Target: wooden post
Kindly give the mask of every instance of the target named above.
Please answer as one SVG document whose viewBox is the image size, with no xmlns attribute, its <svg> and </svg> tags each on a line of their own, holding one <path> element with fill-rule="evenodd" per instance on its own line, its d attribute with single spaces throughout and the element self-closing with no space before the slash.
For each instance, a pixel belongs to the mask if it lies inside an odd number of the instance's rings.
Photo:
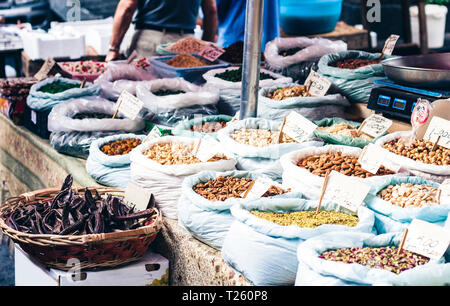
<svg viewBox="0 0 450 306">
<path fill-rule="evenodd" d="M 419 10 L 419 19 L 420 39 L 420 49 L 422 54 L 427 54 L 429 50 L 428 49 L 428 36 L 427 25 L 425 8 L 426 2 L 425 0 L 419 0 L 418 8 Z"/>
</svg>

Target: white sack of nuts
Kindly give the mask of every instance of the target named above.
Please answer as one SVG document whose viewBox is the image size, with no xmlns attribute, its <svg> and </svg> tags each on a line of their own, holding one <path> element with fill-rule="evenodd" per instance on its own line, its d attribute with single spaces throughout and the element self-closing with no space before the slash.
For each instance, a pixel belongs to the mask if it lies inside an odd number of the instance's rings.
<svg viewBox="0 0 450 306">
<path fill-rule="evenodd" d="M 192 152 L 198 143 L 196 139 L 182 137 L 168 136 L 154 139 L 144 143 L 138 147 L 130 154 L 131 166 L 131 181 L 151 191 L 155 196 L 157 206 L 166 218 L 177 219 L 177 202 L 181 194 L 181 186 L 185 177 L 198 173 L 205 170 L 218 171 L 224 171 L 235 170 L 236 161 L 232 155 L 228 153 L 215 161 L 201 162 L 193 156 Z"/>
<path fill-rule="evenodd" d="M 324 169 L 320 175 L 315 175 L 307 169 L 297 165 L 298 162 L 312 156 L 340 152 L 344 155 L 353 156 L 357 158 L 361 155 L 362 149 L 353 147 L 337 145 L 326 145 L 328 146 L 306 148 L 289 153 L 283 156 L 280 160 L 283 171 L 282 180 L 284 188 L 290 188 L 294 191 L 302 192 L 307 197 L 311 199 L 318 199 L 320 196 L 321 190 L 325 180 L 326 171 Z M 374 176 L 366 178 L 353 177 L 358 180 L 362 180 L 369 184 L 375 182 L 386 176 Z M 344 161 L 328 161 L 328 162 L 340 164 Z"/>
<path fill-rule="evenodd" d="M 388 153 L 386 158 L 391 162 L 409 171 L 413 174 L 421 177 L 441 183 L 446 179 L 450 178 L 450 150 L 441 147 L 439 151 L 442 165 L 427 163 L 396 154 L 392 152 Z M 392 141 L 399 139 L 406 143 L 411 139 L 412 131 L 401 131 L 392 133 L 378 139 L 375 144 L 382 147 Z"/>
</svg>

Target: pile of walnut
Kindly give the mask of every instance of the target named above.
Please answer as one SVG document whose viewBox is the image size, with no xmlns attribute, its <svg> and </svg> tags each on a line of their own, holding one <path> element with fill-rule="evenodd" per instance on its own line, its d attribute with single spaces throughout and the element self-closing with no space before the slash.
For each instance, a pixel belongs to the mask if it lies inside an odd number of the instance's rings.
<svg viewBox="0 0 450 306">
<path fill-rule="evenodd" d="M 305 86 L 301 85 L 296 85 L 293 87 L 289 87 L 281 88 L 277 89 L 271 93 L 269 93 L 267 97 L 271 99 L 279 101 L 290 98 L 295 97 L 309 97 L 311 96 L 307 91 Z"/>
<path fill-rule="evenodd" d="M 195 145 L 163 143 L 159 143 L 152 146 L 147 150 L 143 152 L 144 156 L 145 156 L 163 165 L 173 165 L 188 164 L 201 163 L 202 161 L 197 158 L 194 153 Z M 207 161 L 210 162 L 216 161 L 227 158 L 224 156 L 220 156 L 216 155 Z"/>
<path fill-rule="evenodd" d="M 362 138 L 366 140 L 372 140 L 374 139 L 370 136 L 363 133 L 362 132 L 359 136 L 358 133 L 358 129 L 355 127 L 346 123 L 342 122 L 342 123 L 331 125 L 333 126 L 322 127 L 318 127 L 318 129 L 325 132 L 330 134 L 334 134 L 351 137 L 354 138 Z"/>
<path fill-rule="evenodd" d="M 257 147 L 264 147 L 275 144 L 278 144 L 279 131 L 274 131 L 262 129 L 240 129 L 232 132 L 230 136 L 238 143 L 245 144 Z M 281 143 L 291 143 L 296 142 L 295 140 L 283 133 Z"/>
</svg>

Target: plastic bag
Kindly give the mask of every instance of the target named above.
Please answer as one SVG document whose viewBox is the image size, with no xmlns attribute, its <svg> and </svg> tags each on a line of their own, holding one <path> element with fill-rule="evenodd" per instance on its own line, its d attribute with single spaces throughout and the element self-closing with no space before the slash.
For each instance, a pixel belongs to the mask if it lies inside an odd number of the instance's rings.
<svg viewBox="0 0 450 306">
<path fill-rule="evenodd" d="M 80 132 L 98 132 L 119 131 L 134 132 L 139 131 L 145 128 L 145 122 L 139 117 L 133 120 L 126 118 L 119 119 L 121 118 L 112 119 L 116 108 L 116 104 L 103 98 L 99 97 L 95 99 L 72 99 L 58 105 L 53 108 L 48 118 L 48 129 L 53 132 L 71 132 L 75 131 Z M 97 114 L 95 113 L 110 115 L 112 118 L 99 119 L 95 118 L 77 119 L 73 119 L 74 115 L 83 113 L 84 114 Z"/>
<path fill-rule="evenodd" d="M 375 268 L 371 268 L 358 264 L 350 264 L 326 260 L 318 257 L 325 251 L 343 248 L 362 247 L 375 247 L 373 248 L 392 246 L 398 246 L 402 238 L 402 233 L 392 233 L 375 236 L 366 234 L 345 232 L 323 234 L 300 244 L 297 252 L 299 265 L 295 285 L 300 286 L 342 286 L 346 285 L 359 286 L 365 285 L 380 286 L 429 286 L 448 285 L 450 278 L 450 264 L 444 262 L 444 258 L 437 260 L 431 260 L 426 264 L 404 271 L 398 274 L 383 269 Z"/>
<path fill-rule="evenodd" d="M 173 136 L 191 137 L 196 138 L 201 138 L 207 135 L 211 136 L 216 138 L 217 132 L 210 133 L 202 132 L 195 132 L 190 130 L 194 125 L 198 125 L 202 124 L 206 122 L 218 122 L 222 121 L 224 122 L 228 122 L 232 120 L 232 116 L 222 115 L 215 115 L 213 116 L 200 116 L 197 118 L 182 121 L 177 124 L 172 131 Z"/>
<path fill-rule="evenodd" d="M 76 87 L 66 90 L 62 92 L 53 94 L 40 91 L 40 89 L 44 86 L 57 83 L 66 84 L 70 84 L 81 85 L 81 81 L 57 77 L 53 78 L 48 78 L 44 80 L 33 85 L 30 89 L 29 94 L 27 98 L 27 104 L 30 108 L 34 110 L 43 111 L 52 109 L 55 105 L 73 98 L 84 98 L 92 96 L 97 96 L 100 92 L 100 86 L 87 82 L 83 88 Z"/>
<path fill-rule="evenodd" d="M 112 100 L 117 100 L 124 89 L 135 95 L 135 88 L 137 84 L 143 81 L 147 81 L 157 79 L 151 67 L 143 68 L 139 68 L 132 64 L 128 64 L 124 61 L 119 61 L 117 62 L 110 62 L 107 69 L 100 77 L 96 79 L 94 83 L 99 85 L 101 88 L 101 93 L 103 97 Z"/>
<path fill-rule="evenodd" d="M 374 60 L 379 58 L 381 54 L 368 53 L 363 51 L 351 50 L 347 51 L 324 55 L 319 61 L 318 66 L 319 67 L 318 72 L 331 81 L 332 81 L 332 90 L 335 90 L 348 98 L 351 102 L 360 103 L 368 103 L 372 89 L 378 86 L 374 82 L 374 81 L 385 77 L 384 70 L 381 64 L 375 64 L 366 66 L 356 69 L 342 69 L 332 66 L 333 63 L 340 61 L 351 59 L 365 59 Z M 390 57 L 391 56 L 384 56 L 383 60 Z"/>
<path fill-rule="evenodd" d="M 217 115 L 217 110 L 216 105 L 219 99 L 218 90 L 214 90 L 208 87 L 199 87 L 180 78 L 165 78 L 139 84 L 136 87 L 136 95 L 140 100 L 144 102 L 144 106 L 148 113 L 146 116 L 151 122 L 167 126 L 173 126 L 181 120 L 192 119 L 197 115 Z M 164 96 L 160 97 L 152 93 L 159 90 L 182 91 L 186 93 Z"/>
<path fill-rule="evenodd" d="M 204 183 L 219 176 L 228 177 L 230 176 L 239 178 L 244 177 L 255 180 L 259 177 L 265 177 L 246 171 L 235 171 L 223 172 L 203 171 L 201 173 L 187 177 L 183 182 L 182 187 L 182 194 L 178 203 L 178 215 L 180 225 L 187 229 L 193 236 L 214 248 L 220 250 L 227 232 L 234 219 L 230 211 L 231 206 L 237 203 L 252 201 L 247 199 L 230 198 L 224 201 L 209 201 L 194 191 L 193 187 L 200 183 Z M 288 198 L 295 198 L 302 199 L 301 193 L 289 193 L 280 195 L 273 197 L 269 199 Z"/>
<path fill-rule="evenodd" d="M 218 131 L 217 136 L 221 144 L 235 155 L 237 162 L 237 169 L 250 171 L 254 170 L 269 176 L 274 180 L 280 180 L 282 170 L 279 161 L 280 157 L 285 154 L 302 148 L 314 146 L 322 146 L 324 142 L 310 140 L 303 143 L 289 143 L 275 144 L 264 147 L 258 147 L 239 143 L 230 136 L 235 130 L 244 129 L 264 129 L 278 132 L 282 122 L 269 120 L 258 118 L 248 118 L 243 120 L 234 122 L 229 124 L 224 128 Z"/>
<path fill-rule="evenodd" d="M 147 150 L 155 144 L 160 143 L 180 144 L 191 145 L 197 143 L 197 139 L 173 136 L 166 136 L 146 142 L 134 150 L 130 155 L 131 163 L 131 178 L 133 182 L 151 191 L 155 196 L 157 205 L 165 217 L 173 219 L 177 219 L 177 203 L 181 194 L 181 186 L 184 179 L 188 176 L 207 170 L 224 172 L 223 171 L 235 170 L 236 160 L 231 156 L 226 155 L 229 159 L 212 162 L 174 165 L 163 165 L 144 156 L 143 152 Z"/>
<path fill-rule="evenodd" d="M 284 186 L 301 192 L 311 199 L 318 199 L 320 195 L 325 178 L 311 173 L 310 171 L 304 168 L 297 166 L 298 161 L 313 155 L 317 155 L 329 153 L 341 152 L 342 154 L 354 156 L 358 157 L 362 151 L 360 148 L 336 145 L 327 145 L 322 147 L 316 148 L 317 147 L 306 148 L 289 153 L 283 156 L 280 161 L 281 163 L 283 173 L 282 177 Z M 393 175 L 389 175 L 385 176 L 373 176 L 365 179 L 354 177 L 354 179 L 361 180 L 369 184 L 371 184 L 378 181 L 384 177 L 388 177 Z M 386 164 L 385 167 L 390 168 Z"/>
<path fill-rule="evenodd" d="M 241 104 L 241 89 L 221 89 L 219 92 L 219 101 L 217 105 L 217 107 L 219 114 L 223 114 L 231 116 L 235 116 L 235 115 L 239 110 L 240 112 Z"/>
<path fill-rule="evenodd" d="M 312 228 L 302 228 L 296 225 L 282 226 L 255 216 L 249 213 L 254 210 L 269 212 L 287 213 L 297 211 L 315 211 L 319 201 L 310 201 L 303 199 L 260 199 L 231 206 L 231 212 L 236 220 L 230 228 L 225 238 L 222 249 L 222 256 L 228 264 L 241 273 L 255 285 L 260 286 L 269 286 L 294 285 L 297 268 L 297 246 L 303 241 L 322 234 L 330 232 L 335 234 L 342 231 L 374 233 L 374 213 L 365 207 L 361 206 L 357 214 L 359 221 L 355 227 L 350 227 L 343 225 L 335 225 L 327 224 Z M 333 203 L 322 203 L 321 210 L 332 211 L 342 211 L 340 207 Z"/>
<path fill-rule="evenodd" d="M 122 155 L 112 156 L 108 156 L 101 151 L 101 147 L 106 144 L 113 141 L 129 138 L 139 138 L 142 142 L 147 135 L 123 134 L 119 134 L 97 139 L 91 145 L 88 158 L 86 164 L 86 169 L 89 175 L 95 179 L 99 183 L 106 186 L 124 189 L 126 188 L 130 180 L 130 153 Z"/>
<path fill-rule="evenodd" d="M 349 100 L 339 94 L 333 94 L 320 97 L 295 97 L 289 98 L 279 101 L 268 98 L 267 95 L 280 88 L 288 87 L 291 88 L 299 84 L 293 84 L 291 83 L 278 86 L 263 88 L 259 91 L 259 95 L 257 111 L 258 117 L 270 120 L 283 120 L 291 111 L 295 111 L 300 114 L 311 120 L 319 120 L 323 118 L 332 116 L 341 117 L 345 116 L 345 108 L 350 106 Z"/>
<path fill-rule="evenodd" d="M 370 141 L 360 137 L 353 137 L 342 135 L 328 133 L 317 128 L 314 132 L 315 136 L 320 138 L 327 144 L 345 145 L 348 146 L 363 148 L 369 144 L 373 143 L 377 140 L 383 136 L 380 136 Z M 328 127 L 332 126 L 336 124 L 345 123 L 352 126 L 356 128 L 360 127 L 361 123 L 345 120 L 341 118 L 325 118 L 321 120 L 314 123 L 319 127 Z"/>
<path fill-rule="evenodd" d="M 446 179 L 450 179 L 450 165 L 442 165 L 428 164 L 395 154 L 396 153 L 388 152 L 386 159 L 395 164 L 409 171 L 415 175 L 441 183 Z M 399 139 L 406 140 L 410 139 L 413 135 L 412 131 L 402 131 L 389 134 L 378 139 L 375 144 L 381 146 L 393 140 Z"/>
</svg>

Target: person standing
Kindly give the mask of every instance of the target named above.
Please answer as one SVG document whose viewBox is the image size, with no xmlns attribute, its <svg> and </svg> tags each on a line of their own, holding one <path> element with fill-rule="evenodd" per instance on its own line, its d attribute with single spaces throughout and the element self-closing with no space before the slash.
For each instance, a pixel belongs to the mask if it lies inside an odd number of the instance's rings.
<svg viewBox="0 0 450 306">
<path fill-rule="evenodd" d="M 113 31 L 109 51 L 106 57 L 106 61 L 118 60 L 120 56 L 120 45 L 133 19 L 133 15 L 137 12 L 133 22 L 135 25 L 135 31 L 130 45 L 128 49 L 128 55 L 135 49 L 139 57 L 150 57 L 156 55 L 155 51 L 158 45 L 176 41 L 182 38 L 193 35 L 200 7 L 203 13 L 203 34 L 202 39 L 206 41 L 214 41 L 217 33 L 218 21 L 216 4 L 216 0 L 120 0 L 115 12 L 113 24 Z"/>
</svg>

